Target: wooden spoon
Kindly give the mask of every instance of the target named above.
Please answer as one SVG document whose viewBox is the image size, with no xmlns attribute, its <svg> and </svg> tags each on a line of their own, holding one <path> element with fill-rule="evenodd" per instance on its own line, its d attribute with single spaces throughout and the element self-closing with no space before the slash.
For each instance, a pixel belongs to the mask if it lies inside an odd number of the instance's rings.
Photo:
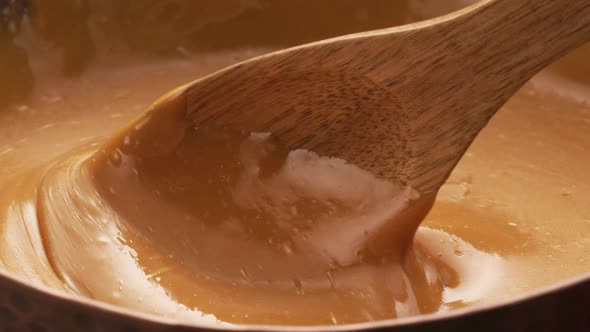
<svg viewBox="0 0 590 332">
<path fill-rule="evenodd" d="M 298 222 L 268 222 L 259 213 L 248 220 L 247 212 L 261 207 L 256 204 L 245 207 L 235 202 L 235 188 L 227 188 L 241 177 L 234 167 L 245 163 L 229 142 L 214 144 L 216 135 L 202 136 L 207 127 L 244 133 L 271 132 L 290 150 L 303 148 L 324 156 L 341 158 L 401 188 L 410 187 L 419 192 L 398 197 L 408 207 L 401 213 L 387 217 L 387 222 L 350 224 L 354 231 L 341 225 L 327 226 L 318 215 L 331 214 L 330 210 L 302 215 L 305 220 L 314 220 L 314 227 L 306 229 L 305 242 L 314 241 L 314 246 L 298 245 L 299 251 L 311 250 L 302 261 L 306 267 L 319 258 L 318 271 L 324 271 L 334 261 L 343 266 L 349 265 L 366 256 L 394 256 L 400 260 L 411 244 L 414 233 L 431 206 L 437 192 L 474 138 L 498 109 L 535 73 L 562 54 L 590 39 L 590 0 L 487 0 L 447 16 L 413 25 L 340 37 L 278 52 L 240 63 L 172 91 L 157 102 L 145 113 L 113 137 L 86 163 L 104 198 L 135 228 L 145 227 L 153 219 L 152 228 L 166 225 L 155 242 L 173 251 L 180 237 L 187 236 L 186 241 L 204 246 L 199 251 L 214 248 L 210 264 L 236 259 L 235 240 L 220 233 L 216 241 L 210 232 L 224 231 L 218 224 L 223 220 L 239 220 L 240 226 L 257 235 L 256 240 L 243 234 L 246 245 L 260 249 L 260 257 L 251 254 L 251 250 L 236 250 L 245 256 L 226 268 L 237 273 L 236 264 L 256 266 L 267 255 L 266 242 L 273 240 L 271 234 L 280 234 L 286 245 L 299 242 Z M 177 220 L 160 207 L 180 211 L 205 223 L 202 229 L 196 229 L 197 221 L 169 226 L 160 220 Z M 287 266 L 275 269 L 282 273 L 297 265 L 286 259 L 269 259 L 266 275 L 279 260 Z M 265 174 L 274 174 L 282 164 L 271 162 Z M 214 242 L 208 245 L 205 240 L 196 241 L 197 233 Z M 316 240 L 330 233 L 331 241 Z M 352 178 L 331 182 L 355 183 Z M 220 259 L 221 249 L 226 250 L 226 259 Z M 198 266 L 203 267 L 205 258 L 201 255 Z M 328 202 L 337 196 L 319 199 Z"/>
<path fill-rule="evenodd" d="M 182 87 L 187 102 L 181 114 L 160 115 L 159 118 L 188 118 L 193 124 L 235 128 L 252 132 L 273 132 L 291 149 L 304 148 L 320 154 L 341 158 L 401 185 L 409 185 L 423 193 L 437 191 L 478 133 L 495 113 L 531 76 L 563 54 L 590 39 L 590 0 L 487 0 L 446 16 L 411 25 L 350 35 L 318 42 L 270 54 L 237 64 Z M 163 137 L 150 133 L 153 142 L 164 142 Z M 156 114 L 161 107 L 154 107 L 151 112 Z"/>
</svg>

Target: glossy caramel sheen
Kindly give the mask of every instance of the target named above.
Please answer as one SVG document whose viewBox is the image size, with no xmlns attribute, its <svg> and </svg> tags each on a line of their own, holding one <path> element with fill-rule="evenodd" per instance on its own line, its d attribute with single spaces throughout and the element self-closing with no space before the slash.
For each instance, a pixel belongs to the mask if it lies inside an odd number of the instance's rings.
<svg viewBox="0 0 590 332">
<path fill-rule="evenodd" d="M 38 27 L 21 35 L 31 56 L 30 63 L 36 74 L 36 87 L 15 103 L 0 108 L 0 165 L 0 267 L 22 278 L 71 293 L 151 313 L 198 323 L 286 324 L 295 325 L 342 324 L 436 312 L 503 299 L 590 271 L 590 240 L 590 209 L 583 198 L 590 195 L 589 83 L 586 69 L 587 46 L 537 77 L 503 108 L 479 137 L 441 191 L 431 212 L 413 237 L 421 213 L 428 210 L 431 199 L 407 188 L 397 188 L 349 164 L 304 152 L 283 150 L 279 139 L 260 134 L 194 127 L 173 118 L 134 119 L 166 90 L 244 58 L 267 51 L 260 49 L 190 54 L 189 33 L 157 37 L 150 42 L 137 30 L 126 31 L 125 38 L 131 47 L 145 51 L 178 42 L 174 51 L 183 56 L 158 58 L 136 55 L 102 55 L 77 78 L 66 80 L 55 78 L 61 52 L 47 49 L 38 35 L 46 35 L 64 45 L 85 39 L 83 30 L 66 39 L 55 18 L 39 9 L 33 21 Z M 410 1 L 389 18 L 364 19 L 358 30 L 440 13 L 435 8 Z M 212 6 L 205 17 L 215 22 L 227 22 L 226 30 L 249 19 L 251 3 L 243 12 Z M 170 131 L 170 141 L 151 146 L 142 146 L 142 137 L 133 135 L 132 125 Z M 72 54 L 65 74 L 71 75 L 87 62 L 91 49 Z M 105 3 L 93 5 L 94 14 L 112 19 L 114 28 L 119 21 Z M 387 9 L 376 3 L 350 10 L 360 17 Z M 182 105 L 182 96 L 172 95 L 155 106 L 178 110 Z M 353 24 L 336 20 L 334 33 L 345 33 Z M 257 44 L 273 45 L 273 33 L 267 34 Z M 191 24 L 177 16 L 177 30 Z M 308 41 L 293 30 L 292 42 Z M 206 41 L 211 32 L 193 27 Z M 134 15 L 132 19 L 150 20 L 153 15 Z M 101 35 L 95 31 L 92 38 L 99 47 Z M 271 12 L 288 9 L 262 8 Z M 89 26 L 105 24 L 98 19 Z"/>
</svg>

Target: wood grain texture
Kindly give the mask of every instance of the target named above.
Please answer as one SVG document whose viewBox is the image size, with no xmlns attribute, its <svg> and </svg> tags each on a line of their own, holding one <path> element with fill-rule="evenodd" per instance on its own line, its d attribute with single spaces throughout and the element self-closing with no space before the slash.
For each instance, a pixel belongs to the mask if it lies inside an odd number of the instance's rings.
<svg viewBox="0 0 590 332">
<path fill-rule="evenodd" d="M 273 53 L 238 64 L 187 85 L 187 116 L 193 123 L 232 128 L 254 132 L 273 132 L 291 149 L 304 148 L 324 155 L 342 158 L 387 179 L 402 185 L 410 185 L 423 192 L 437 191 L 478 133 L 499 108 L 535 73 L 568 51 L 590 39 L 590 0 L 487 0 L 449 15 L 416 24 L 340 37 Z"/>
</svg>

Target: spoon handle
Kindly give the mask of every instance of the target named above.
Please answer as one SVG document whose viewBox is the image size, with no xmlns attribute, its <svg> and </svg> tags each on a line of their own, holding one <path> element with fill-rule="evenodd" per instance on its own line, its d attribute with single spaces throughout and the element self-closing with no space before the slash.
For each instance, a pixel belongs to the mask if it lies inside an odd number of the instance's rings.
<svg viewBox="0 0 590 332">
<path fill-rule="evenodd" d="M 487 82 L 496 89 L 506 88 L 517 89 L 538 71 L 564 54 L 590 40 L 590 0 L 490 0 L 455 24 L 470 24 L 470 29 L 461 37 L 467 47 L 471 46 L 469 51 L 474 53 L 472 57 L 474 63 L 463 63 L 462 67 L 471 67 L 474 78 Z"/>
<path fill-rule="evenodd" d="M 373 66 L 366 75 L 398 92 L 396 96 L 404 109 L 413 110 L 408 115 L 412 133 L 406 143 L 412 154 L 407 162 L 409 183 L 425 192 L 436 191 L 448 176 L 475 137 L 502 105 L 525 83 L 538 71 L 564 54 L 590 40 L 590 0 L 488 0 L 444 17 L 410 27 L 406 32 L 385 34 L 380 37 L 383 47 L 387 47 L 388 51 L 373 53 L 381 56 L 394 55 L 388 59 L 372 59 L 371 63 L 382 63 L 380 67 Z M 415 57 L 424 57 L 424 62 Z"/>
</svg>

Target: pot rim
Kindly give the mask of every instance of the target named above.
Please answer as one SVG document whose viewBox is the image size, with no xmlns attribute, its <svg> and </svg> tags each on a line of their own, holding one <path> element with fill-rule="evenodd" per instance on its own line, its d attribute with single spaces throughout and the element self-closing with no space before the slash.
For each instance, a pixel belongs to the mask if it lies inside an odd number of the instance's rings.
<svg viewBox="0 0 590 332">
<path fill-rule="evenodd" d="M 552 294 L 590 281 L 590 272 L 544 287 L 521 294 L 517 296 L 490 303 L 478 304 L 459 309 L 455 309 L 447 312 L 438 312 L 407 317 L 360 323 L 336 325 L 316 325 L 304 326 L 282 325 L 234 325 L 223 322 L 219 325 L 205 323 L 201 324 L 192 323 L 147 313 L 68 293 L 40 284 L 28 282 L 21 277 L 3 269 L 0 272 L 0 278 L 23 288 L 36 292 L 40 295 L 52 297 L 57 300 L 66 301 L 71 304 L 83 306 L 87 309 L 96 310 L 108 315 L 124 316 L 123 318 L 142 321 L 167 327 L 195 328 L 199 330 L 203 328 L 214 331 L 292 331 L 296 332 L 327 331 L 354 331 L 387 328 L 405 327 L 430 323 L 468 316 L 508 306 L 513 306 L 536 300 Z"/>
</svg>

